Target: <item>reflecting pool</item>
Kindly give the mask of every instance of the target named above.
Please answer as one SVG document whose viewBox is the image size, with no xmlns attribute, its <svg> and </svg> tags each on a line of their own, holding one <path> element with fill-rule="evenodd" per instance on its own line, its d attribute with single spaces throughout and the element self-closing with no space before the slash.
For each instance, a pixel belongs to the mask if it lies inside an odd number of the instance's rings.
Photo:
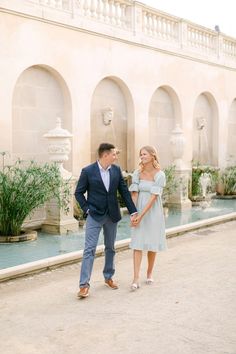
<svg viewBox="0 0 236 354">
<path fill-rule="evenodd" d="M 50 257 L 83 249 L 84 243 L 84 229 L 82 231 L 64 236 L 43 234 L 39 232 L 37 240 L 19 243 L 7 244 L 0 244 L 0 269 L 6 268 L 34 261 Z M 230 200 L 213 199 L 210 208 L 202 209 L 199 207 L 194 207 L 190 210 L 179 212 L 181 211 L 176 211 L 170 210 L 167 218 L 166 219 L 166 229 L 173 227 L 188 224 L 193 222 L 231 213 L 236 211 L 236 199 Z M 118 228 L 117 240 L 122 240 L 130 237 L 129 216 L 125 215 L 119 223 Z M 99 244 L 103 244 L 103 237 L 101 232 Z"/>
</svg>

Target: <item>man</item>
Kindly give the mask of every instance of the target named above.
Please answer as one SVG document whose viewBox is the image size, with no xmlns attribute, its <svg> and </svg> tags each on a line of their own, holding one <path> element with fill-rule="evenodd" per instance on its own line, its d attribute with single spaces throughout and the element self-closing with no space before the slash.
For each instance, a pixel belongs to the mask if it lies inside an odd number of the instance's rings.
<svg viewBox="0 0 236 354">
<path fill-rule="evenodd" d="M 120 193 L 131 215 L 131 221 L 133 220 L 137 212 L 136 208 L 133 202 L 119 167 L 113 164 L 117 158 L 117 152 L 114 145 L 107 143 L 101 143 L 98 149 L 98 160 L 94 163 L 82 169 L 75 193 L 76 200 L 78 201 L 83 211 L 87 216 L 85 236 L 85 245 L 81 269 L 80 280 L 80 290 L 78 293 L 78 298 L 84 298 L 89 295 L 90 279 L 97 245 L 100 231 L 103 227 L 105 250 L 105 263 L 103 273 L 105 280 L 105 284 L 112 289 L 118 289 L 118 285 L 112 279 L 115 271 L 114 267 L 115 243 L 117 228 L 117 222 L 121 219 L 120 210 L 117 198 L 117 190 Z M 87 191 L 87 197 L 83 196 Z"/>
</svg>

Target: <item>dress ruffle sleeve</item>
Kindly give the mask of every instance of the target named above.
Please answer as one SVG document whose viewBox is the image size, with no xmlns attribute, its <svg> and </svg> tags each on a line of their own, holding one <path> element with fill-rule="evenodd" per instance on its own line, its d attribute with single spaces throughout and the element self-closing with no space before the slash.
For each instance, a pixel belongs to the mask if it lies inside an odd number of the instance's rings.
<svg viewBox="0 0 236 354">
<path fill-rule="evenodd" d="M 129 191 L 132 192 L 139 192 L 139 171 L 137 170 L 135 170 L 132 176 L 132 183 L 129 187 Z"/>
<path fill-rule="evenodd" d="M 162 170 L 155 175 L 155 180 L 153 185 L 150 190 L 151 194 L 162 195 L 163 189 L 164 188 L 166 184 L 166 179 L 165 174 Z"/>
</svg>

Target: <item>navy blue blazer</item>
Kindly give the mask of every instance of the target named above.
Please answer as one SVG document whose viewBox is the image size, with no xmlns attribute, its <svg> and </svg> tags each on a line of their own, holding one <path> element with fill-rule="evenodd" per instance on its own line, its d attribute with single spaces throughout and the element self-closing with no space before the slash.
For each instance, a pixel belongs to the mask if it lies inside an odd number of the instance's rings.
<svg viewBox="0 0 236 354">
<path fill-rule="evenodd" d="M 108 214 L 113 222 L 118 222 L 121 218 L 120 209 L 117 197 L 117 192 L 118 190 L 125 203 L 130 214 L 137 212 L 137 210 L 132 200 L 130 193 L 124 180 L 120 168 L 116 165 L 111 165 L 110 172 L 110 183 L 109 190 L 107 191 L 102 180 L 102 179 L 97 161 L 96 162 L 82 169 L 75 192 L 75 197 L 85 214 L 89 209 L 89 213 L 96 221 L 100 221 Z M 83 195 L 87 192 L 87 196 Z"/>
</svg>

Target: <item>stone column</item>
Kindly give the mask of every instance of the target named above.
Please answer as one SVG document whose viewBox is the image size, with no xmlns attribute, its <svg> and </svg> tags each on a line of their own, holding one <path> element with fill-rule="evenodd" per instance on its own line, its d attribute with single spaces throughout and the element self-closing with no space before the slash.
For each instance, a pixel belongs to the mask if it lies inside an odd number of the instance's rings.
<svg viewBox="0 0 236 354">
<path fill-rule="evenodd" d="M 68 160 L 68 156 L 71 150 L 71 144 L 70 140 L 72 136 L 69 132 L 61 127 L 61 119 L 57 118 L 56 128 L 50 131 L 43 136 L 49 141 L 48 146 L 48 151 L 50 156 L 50 160 L 57 163 L 60 171 L 61 177 L 65 180 L 69 182 L 71 194 L 69 204 L 69 210 L 66 214 L 59 206 L 56 200 L 52 200 L 46 204 L 46 218 L 42 226 L 42 230 L 45 232 L 55 234 L 66 234 L 70 232 L 74 232 L 78 230 L 78 222 L 73 216 L 73 209 L 74 191 L 76 180 L 69 171 L 65 170 L 63 166 L 63 162 Z M 57 191 L 60 193 L 60 190 Z"/>
<path fill-rule="evenodd" d="M 178 181 L 179 181 L 177 189 L 170 198 L 168 204 L 173 207 L 180 210 L 189 209 L 192 207 L 192 204 L 188 197 L 188 187 L 190 175 L 190 169 L 186 168 L 182 158 L 184 153 L 185 145 L 185 138 L 182 130 L 178 123 L 172 133 L 170 141 L 171 146 L 171 150 L 173 157 L 173 163 L 176 168 L 175 174 Z"/>
</svg>

